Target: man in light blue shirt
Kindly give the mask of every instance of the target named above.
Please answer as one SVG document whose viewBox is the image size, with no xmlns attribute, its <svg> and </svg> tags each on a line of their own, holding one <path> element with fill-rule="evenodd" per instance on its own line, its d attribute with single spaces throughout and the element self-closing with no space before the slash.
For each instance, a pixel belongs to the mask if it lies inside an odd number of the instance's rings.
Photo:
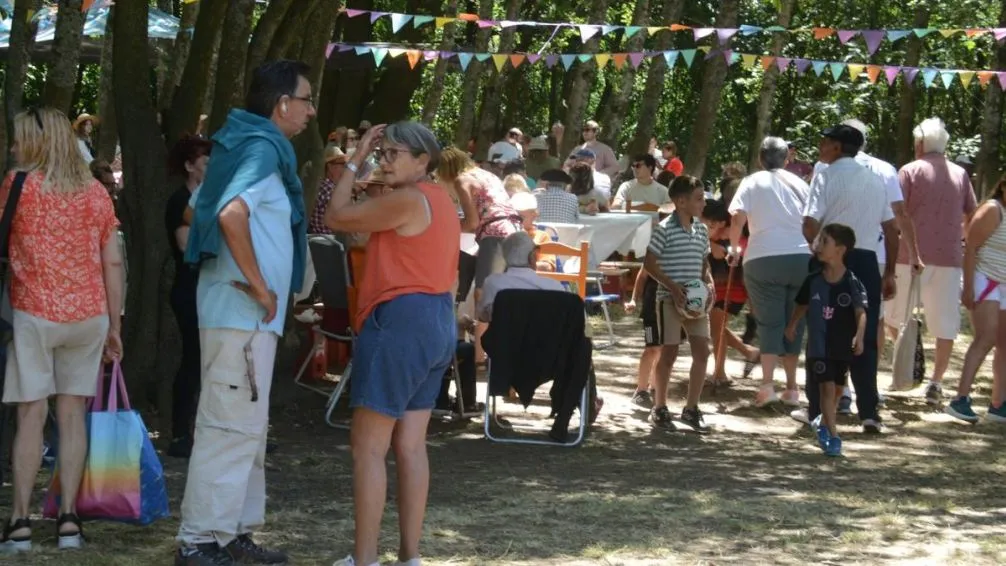
<svg viewBox="0 0 1006 566">
<path fill-rule="evenodd" d="M 266 496 L 264 465 L 270 394 L 277 343 L 282 334 L 289 297 L 303 285 L 306 256 L 306 217 L 296 158 L 289 139 L 302 131 L 315 113 L 307 66 L 291 60 L 266 63 L 254 71 L 244 110 L 231 110 L 224 127 L 213 137 L 213 157 L 208 166 L 204 182 L 192 198 L 193 218 L 185 254 L 186 261 L 200 266 L 197 302 L 202 362 L 202 385 L 178 537 L 180 547 L 175 558 L 175 566 L 216 566 L 234 564 L 287 564 L 287 554 L 259 546 L 250 535 L 264 525 Z"/>
</svg>

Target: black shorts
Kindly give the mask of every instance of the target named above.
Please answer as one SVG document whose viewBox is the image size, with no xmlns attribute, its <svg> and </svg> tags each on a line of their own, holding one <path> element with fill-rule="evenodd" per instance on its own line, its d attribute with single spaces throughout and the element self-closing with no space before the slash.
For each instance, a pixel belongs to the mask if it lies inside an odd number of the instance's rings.
<svg viewBox="0 0 1006 566">
<path fill-rule="evenodd" d="M 828 383 L 834 383 L 839 386 L 845 386 L 847 382 L 847 378 L 849 371 L 850 362 L 846 361 L 819 359 L 808 359 L 806 362 L 806 371 L 809 379 L 812 379 L 815 384 Z"/>
<path fill-rule="evenodd" d="M 642 319 L 643 325 L 645 346 L 647 347 L 662 346 L 663 344 L 659 325 L 655 317 L 647 317 Z"/>
</svg>

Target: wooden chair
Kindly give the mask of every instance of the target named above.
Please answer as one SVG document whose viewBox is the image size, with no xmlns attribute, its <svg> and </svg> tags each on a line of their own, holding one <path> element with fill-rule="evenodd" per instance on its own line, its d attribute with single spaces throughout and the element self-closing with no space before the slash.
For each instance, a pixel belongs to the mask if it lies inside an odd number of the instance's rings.
<svg viewBox="0 0 1006 566">
<path fill-rule="evenodd" d="M 625 209 L 626 213 L 637 212 L 658 212 L 661 206 L 654 204 L 642 202 L 638 204 L 633 205 L 632 201 L 627 200 L 625 203 Z"/>
<path fill-rule="evenodd" d="M 586 298 L 586 286 L 589 257 L 589 242 L 581 241 L 578 248 L 555 242 L 546 243 L 538 246 L 538 255 L 553 255 L 558 258 L 567 257 L 579 257 L 578 273 L 565 273 L 560 270 L 557 261 L 557 272 L 536 271 L 539 275 L 563 282 L 576 285 L 577 292 L 581 299 Z"/>
</svg>

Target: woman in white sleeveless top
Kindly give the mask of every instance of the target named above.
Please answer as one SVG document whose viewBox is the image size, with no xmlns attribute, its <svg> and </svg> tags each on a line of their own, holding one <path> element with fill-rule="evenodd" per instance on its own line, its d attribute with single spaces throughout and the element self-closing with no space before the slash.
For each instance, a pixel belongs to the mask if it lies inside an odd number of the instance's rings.
<svg viewBox="0 0 1006 566">
<path fill-rule="evenodd" d="M 999 335 L 998 328 L 1006 328 L 1006 230 L 1004 196 L 1006 189 L 1006 176 L 1000 182 L 990 199 L 977 209 L 967 229 L 963 271 L 964 278 L 962 304 L 971 311 L 974 339 L 966 354 L 956 397 L 946 408 L 947 413 L 959 419 L 973 423 L 979 421 L 971 406 L 970 391 L 977 371 L 992 348 L 996 346 L 993 393 L 987 416 L 990 421 L 1006 422 L 1006 408 L 1003 404 L 1006 384 L 1006 332 Z"/>
</svg>

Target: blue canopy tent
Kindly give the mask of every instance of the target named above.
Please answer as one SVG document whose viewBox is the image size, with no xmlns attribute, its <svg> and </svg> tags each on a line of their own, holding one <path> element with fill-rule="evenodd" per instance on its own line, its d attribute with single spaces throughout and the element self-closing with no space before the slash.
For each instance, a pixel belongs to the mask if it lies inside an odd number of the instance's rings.
<svg viewBox="0 0 1006 566">
<path fill-rule="evenodd" d="M 151 7 L 148 18 L 148 34 L 151 39 L 161 39 L 174 40 L 179 30 L 180 24 L 179 18 Z M 85 21 L 83 32 L 84 39 L 103 37 L 107 25 L 110 8 L 96 6 L 88 11 Z M 35 41 L 37 45 L 52 42 L 55 36 L 56 12 L 55 8 L 46 8 L 38 12 L 35 17 L 38 24 L 38 28 Z M 0 12 L 3 12 L 4 19 L 0 20 L 0 50 L 8 48 L 11 23 L 10 15 L 12 8 L 10 0 L 0 0 Z"/>
</svg>

